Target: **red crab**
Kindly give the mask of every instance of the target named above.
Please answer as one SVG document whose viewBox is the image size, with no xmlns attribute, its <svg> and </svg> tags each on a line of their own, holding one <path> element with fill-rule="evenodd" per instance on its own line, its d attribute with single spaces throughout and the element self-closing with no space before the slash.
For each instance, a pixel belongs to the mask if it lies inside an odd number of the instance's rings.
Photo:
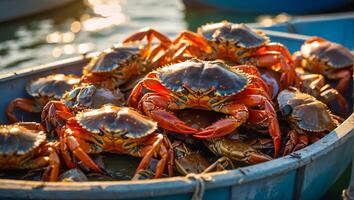
<svg viewBox="0 0 354 200">
<path fill-rule="evenodd" d="M 256 68 L 244 65 L 237 67 L 231 67 L 220 61 L 203 61 L 196 59 L 195 59 L 164 67 L 148 74 L 133 90 L 128 100 L 128 104 L 133 107 L 138 108 L 144 113 L 157 121 L 160 127 L 175 132 L 191 134 L 198 138 L 208 138 L 219 137 L 230 133 L 238 127 L 246 122 L 253 124 L 259 124 L 268 126 L 275 145 L 275 156 L 279 152 L 281 135 L 275 111 L 267 91 L 267 87 L 260 77 L 254 74 L 248 74 Z M 171 111 L 184 109 L 185 108 L 194 108 L 214 111 L 223 113 L 228 115 L 228 117 L 220 120 L 200 131 L 190 127 L 174 115 Z M 145 88 L 148 92 L 144 94 L 143 88 Z"/>
<path fill-rule="evenodd" d="M 331 42 L 319 37 L 312 37 L 305 42 L 302 46 L 300 51 L 297 52 L 293 55 L 296 65 L 302 67 L 311 72 L 324 75 L 327 79 L 339 79 L 336 89 L 343 94 L 347 88 L 352 77 L 352 72 L 354 64 L 354 57 L 352 53 L 346 48 L 338 44 Z"/>
<path fill-rule="evenodd" d="M 196 57 L 205 60 L 211 60 L 220 59 L 229 60 L 241 64 L 251 64 L 260 67 L 270 68 L 283 73 L 280 79 L 282 88 L 286 88 L 292 85 L 296 85 L 298 81 L 292 59 L 291 55 L 286 47 L 279 43 L 270 43 L 269 38 L 265 36 L 263 32 L 257 31 L 250 28 L 244 24 L 234 24 L 224 21 L 219 23 L 209 24 L 202 26 L 198 29 L 198 34 L 186 31 L 180 33 L 171 46 L 169 51 L 165 55 L 166 59 L 171 59 L 171 62 L 183 61 L 191 57 Z"/>
<path fill-rule="evenodd" d="M 68 167 L 72 168 L 77 165 L 73 162 L 69 154 L 70 151 L 89 168 L 97 172 L 102 171 L 87 154 L 97 154 L 103 152 L 121 153 L 143 158 L 136 171 L 139 171 L 147 168 L 153 156 L 160 156 L 161 159 L 157 165 L 155 177 L 157 178 L 161 176 L 166 166 L 167 167 L 169 176 L 173 176 L 173 152 L 169 139 L 161 134 L 154 133 L 157 129 L 157 123 L 142 115 L 130 108 L 111 105 L 105 105 L 100 108 L 83 111 L 78 114 L 74 115 L 67 109 L 64 103 L 57 101 L 53 101 L 48 104 L 50 119 L 47 114 L 42 115 L 44 123 L 46 127 L 57 120 L 63 120 L 67 123 L 59 130 L 60 148 L 64 159 Z"/>
</svg>

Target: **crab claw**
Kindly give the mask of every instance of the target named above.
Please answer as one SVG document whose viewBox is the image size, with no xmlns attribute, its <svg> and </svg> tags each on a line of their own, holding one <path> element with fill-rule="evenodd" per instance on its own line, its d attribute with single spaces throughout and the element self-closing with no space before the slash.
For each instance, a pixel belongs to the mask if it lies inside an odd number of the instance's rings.
<svg viewBox="0 0 354 200">
<path fill-rule="evenodd" d="M 254 164 L 263 162 L 272 160 L 273 159 L 269 156 L 258 152 L 249 152 L 246 158 L 245 159 L 247 163 Z"/>
<path fill-rule="evenodd" d="M 232 118 L 224 118 L 226 119 L 222 119 L 207 127 L 203 130 L 194 135 L 194 137 L 202 139 L 203 138 L 211 138 L 224 136 L 232 132 L 240 125 L 238 121 L 236 119 Z"/>
<path fill-rule="evenodd" d="M 193 135 L 197 138 L 212 138 L 224 136 L 231 133 L 232 132 L 238 127 L 244 123 L 245 123 L 248 118 L 248 111 L 246 107 L 242 104 L 239 104 L 236 103 L 232 104 L 228 104 L 223 107 L 225 113 L 229 113 L 230 117 L 218 120 L 218 121 L 207 127 L 203 130 Z"/>
<path fill-rule="evenodd" d="M 144 96 L 140 102 L 142 102 L 141 106 L 144 113 L 150 117 L 154 120 L 158 122 L 159 126 L 163 128 L 174 132 L 188 134 L 193 134 L 197 132 L 198 132 L 198 130 L 191 127 L 186 124 L 172 113 L 168 111 L 167 112 L 168 104 L 169 103 L 171 103 L 169 98 L 167 97 L 162 95 L 156 94 L 150 94 L 152 93 L 144 95 Z"/>
</svg>

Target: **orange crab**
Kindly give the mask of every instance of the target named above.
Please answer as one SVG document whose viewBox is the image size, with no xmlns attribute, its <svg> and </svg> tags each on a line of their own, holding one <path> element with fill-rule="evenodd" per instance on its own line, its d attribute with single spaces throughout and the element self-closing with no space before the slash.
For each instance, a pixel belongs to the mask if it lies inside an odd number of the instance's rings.
<svg viewBox="0 0 354 200">
<path fill-rule="evenodd" d="M 205 25 L 198 28 L 198 34 L 192 32 L 186 31 L 179 34 L 172 44 L 169 51 L 163 56 L 172 63 L 185 60 L 192 57 L 196 57 L 205 60 L 209 60 L 222 59 L 227 60 L 241 64 L 251 64 L 260 67 L 272 68 L 274 70 L 282 72 L 282 75 L 280 79 L 282 88 L 286 88 L 292 85 L 297 85 L 299 80 L 297 78 L 291 55 L 286 47 L 279 43 L 271 43 L 268 37 L 262 32 L 254 30 L 243 24 L 233 24 L 226 21 Z"/>
<path fill-rule="evenodd" d="M 128 104 L 133 107 L 138 108 L 144 113 L 153 119 L 158 122 L 159 126 L 168 130 L 181 133 L 192 134 L 198 138 L 211 138 L 218 137 L 229 134 L 239 126 L 248 121 L 249 123 L 263 125 L 269 127 L 269 132 L 273 138 L 275 149 L 275 156 L 279 154 L 281 134 L 275 111 L 267 91 L 267 87 L 260 77 L 255 74 L 249 74 L 257 68 L 246 65 L 231 67 L 220 61 L 203 61 L 196 59 L 195 59 L 164 67 L 148 74 L 133 90 L 128 100 Z M 201 131 L 199 131 L 187 125 L 173 114 L 171 111 L 184 109 L 185 108 L 194 108 L 198 109 L 211 110 L 229 115 L 229 117 L 219 120 Z M 144 94 L 144 88 L 148 91 Z"/>
<path fill-rule="evenodd" d="M 91 60 L 84 68 L 83 71 L 82 82 L 98 85 L 105 88 L 112 89 L 116 89 L 134 76 L 141 74 L 145 74 L 158 66 L 163 64 L 162 56 L 167 48 L 168 49 L 171 43 L 170 39 L 166 36 L 152 29 L 144 29 L 126 38 L 123 42 L 123 44 L 119 44 L 102 52 Z M 152 42 L 155 37 L 160 41 L 159 44 L 152 47 Z M 145 36 L 147 39 L 147 45 L 140 45 Z M 140 42 L 137 44 L 132 42 Z"/>
<path fill-rule="evenodd" d="M 143 158 L 138 167 L 136 172 L 147 168 L 153 156 L 160 156 L 161 159 L 157 165 L 155 176 L 156 178 L 160 177 L 167 166 L 169 176 L 173 176 L 173 151 L 168 138 L 161 134 L 155 133 L 157 129 L 157 123 L 142 115 L 130 108 L 111 105 L 107 104 L 97 109 L 87 110 L 73 116 L 67 108 L 64 103 L 58 101 L 49 103 L 51 116 L 50 120 L 44 119 L 42 123 L 55 123 L 56 120 L 63 120 L 67 123 L 59 130 L 60 147 L 64 160 L 69 168 L 77 166 L 72 160 L 69 152 L 71 152 L 89 168 L 97 172 L 103 172 L 87 154 L 97 154 L 103 152 L 110 152 L 126 154 Z"/>
<path fill-rule="evenodd" d="M 296 65 L 302 67 L 310 72 L 324 75 L 326 78 L 330 79 L 339 80 L 336 89 L 343 95 L 348 87 L 349 83 L 352 78 L 352 74 L 354 63 L 354 55 L 346 48 L 338 44 L 331 42 L 319 37 L 312 37 L 305 42 L 301 47 L 300 51 L 294 53 L 293 55 Z"/>
<path fill-rule="evenodd" d="M 1 148 L 0 157 L 0 169 L 35 169 L 43 167 L 46 167 L 45 171 L 42 180 L 56 181 L 58 177 L 60 165 L 60 161 L 53 143 L 48 143 L 46 139 L 46 135 L 39 123 L 31 122 L 22 122 L 9 125 L 0 125 L 0 144 Z"/>
</svg>

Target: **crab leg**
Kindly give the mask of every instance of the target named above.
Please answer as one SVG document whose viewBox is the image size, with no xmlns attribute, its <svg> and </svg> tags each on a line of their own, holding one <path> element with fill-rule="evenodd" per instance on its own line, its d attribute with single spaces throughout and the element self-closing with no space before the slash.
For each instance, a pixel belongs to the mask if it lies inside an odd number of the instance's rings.
<svg viewBox="0 0 354 200">
<path fill-rule="evenodd" d="M 340 70 L 336 72 L 328 74 L 327 77 L 330 79 L 339 79 L 337 86 L 336 85 L 336 90 L 340 92 L 342 94 L 344 94 L 347 89 L 349 85 L 350 80 L 352 77 L 352 72 L 349 70 Z"/>
<path fill-rule="evenodd" d="M 171 61 L 173 63 L 181 62 L 193 57 L 201 58 L 203 57 L 203 53 L 200 48 L 197 47 L 199 46 L 194 46 L 188 43 L 181 43 L 176 49 L 172 56 Z"/>
<path fill-rule="evenodd" d="M 197 34 L 189 31 L 182 31 L 176 38 L 173 42 L 173 45 L 179 44 L 181 42 L 185 42 L 192 43 L 193 45 L 198 47 L 207 53 L 211 53 L 212 49 L 211 48 L 208 44 L 204 39 L 204 38 Z"/>
<path fill-rule="evenodd" d="M 305 75 L 301 76 L 302 83 L 302 87 L 301 90 L 306 93 L 310 94 L 316 97 L 327 104 L 334 101 L 337 101 L 343 112 L 347 113 L 348 109 L 348 105 L 344 97 L 336 90 L 332 88 L 329 84 L 325 84 L 325 77 L 320 74 L 308 74 L 310 75 Z"/>
<path fill-rule="evenodd" d="M 251 94 L 240 98 L 239 101 L 243 103 L 248 107 L 263 106 L 265 111 L 267 112 L 267 117 L 269 121 L 269 132 L 273 139 L 275 152 L 273 157 L 277 157 L 279 153 L 280 149 L 281 141 L 281 134 L 278 121 L 276 115 L 275 111 L 272 105 L 272 104 L 267 98 L 260 95 L 255 95 Z M 249 120 L 252 121 L 252 119 Z"/>
<path fill-rule="evenodd" d="M 168 104 L 171 103 L 171 99 L 167 97 L 160 94 L 149 93 L 144 95 L 140 102 L 142 103 L 138 106 L 144 111 L 144 113 L 153 119 L 158 122 L 159 126 L 165 129 L 175 132 L 188 134 L 192 134 L 197 132 L 198 130 L 188 126 L 182 121 L 176 117 L 173 113 L 167 111 L 169 106 Z"/>
<path fill-rule="evenodd" d="M 295 71 L 295 67 L 288 63 L 283 55 L 278 52 L 274 52 L 270 51 L 271 52 L 264 52 L 264 53 L 252 56 L 251 57 L 247 62 L 249 62 L 259 67 L 264 67 L 279 66 L 282 73 L 280 80 L 282 87 L 282 88 L 286 88 L 289 86 L 293 85 L 297 85 L 299 81 L 297 75 Z"/>
<path fill-rule="evenodd" d="M 279 52 L 283 55 L 284 55 L 286 59 L 289 63 L 294 64 L 294 62 L 290 53 L 286 47 L 280 43 L 270 43 L 268 44 L 267 44 L 256 51 L 257 53 L 255 54 L 262 54 L 264 52 L 270 52 L 272 51 Z"/>
<path fill-rule="evenodd" d="M 42 179 L 45 181 L 47 180 L 52 181 L 57 181 L 60 165 L 60 160 L 57 153 L 56 152 L 52 146 L 52 144 L 45 144 L 45 145 L 41 147 L 40 152 L 37 158 L 26 163 L 21 167 L 24 169 L 33 169 L 38 168 L 43 166 L 47 166 L 43 175 Z"/>
<path fill-rule="evenodd" d="M 261 77 L 261 75 L 259 71 L 255 66 L 249 65 L 238 65 L 236 66 L 231 66 L 232 69 L 237 69 L 242 71 L 250 75 L 255 75 L 253 76 Z"/>
<path fill-rule="evenodd" d="M 148 88 L 153 90 L 153 91 L 157 90 L 159 92 L 157 93 L 168 95 L 169 93 L 167 89 L 163 86 L 159 82 L 156 78 L 155 80 L 156 75 L 154 72 L 150 72 L 150 73 L 146 75 L 146 77 L 135 86 L 132 91 L 128 99 L 127 104 L 132 107 L 137 108 L 140 100 L 142 96 L 143 96 L 142 91 L 144 87 L 148 87 Z"/>
<path fill-rule="evenodd" d="M 17 98 L 15 99 L 9 103 L 9 104 L 6 111 L 7 116 L 10 123 L 14 123 L 18 121 L 15 115 L 14 114 L 14 109 L 16 108 L 29 112 L 40 112 L 40 110 L 36 104 L 36 101 L 33 99 L 21 98 Z"/>
<path fill-rule="evenodd" d="M 86 166 L 93 170 L 97 172 L 102 172 L 102 171 L 96 164 L 88 155 L 83 148 L 82 148 L 78 139 L 71 135 L 67 132 L 65 132 L 66 136 L 65 134 L 64 142 L 68 145 L 69 148 L 77 158 L 81 160 Z M 70 132 L 70 129 L 66 130 Z"/>
<path fill-rule="evenodd" d="M 224 156 L 223 156 L 213 163 L 202 172 L 202 174 L 205 173 L 213 172 L 218 171 L 226 170 L 227 166 L 228 167 L 232 169 L 234 169 L 235 168 L 231 160 L 228 158 Z"/>
<path fill-rule="evenodd" d="M 127 43 L 131 42 L 140 41 L 145 37 L 147 38 L 147 46 L 142 52 L 143 57 L 147 57 L 150 52 L 151 44 L 152 46 L 152 41 L 154 38 L 155 37 L 160 40 L 162 45 L 161 48 L 164 49 L 168 48 L 170 46 L 171 42 L 171 41 L 168 37 L 152 28 L 145 28 L 129 36 L 125 39 L 124 39 L 123 43 Z"/>
<path fill-rule="evenodd" d="M 44 173 L 43 179 L 46 180 L 52 181 L 56 181 L 57 180 L 60 168 L 60 160 L 58 155 L 56 151 L 51 145 L 47 145 L 45 148 L 44 146 L 45 154 L 49 155 L 48 156 L 48 163 L 49 165 Z M 49 174 L 49 179 L 47 178 L 47 174 Z"/>
<path fill-rule="evenodd" d="M 219 112 L 225 113 L 230 115 L 230 117 L 218 120 L 218 121 L 207 127 L 203 130 L 195 134 L 194 137 L 199 138 L 209 138 L 220 137 L 229 134 L 242 124 L 245 123 L 248 118 L 248 112 L 247 107 L 242 104 L 234 103 L 232 104 L 228 104 L 221 107 L 216 107 L 212 110 L 216 110 L 214 111 Z"/>
<path fill-rule="evenodd" d="M 156 135 L 156 136 L 149 139 L 148 143 L 152 142 L 150 150 L 145 153 L 145 154 L 139 165 L 136 170 L 136 173 L 147 168 L 153 156 L 157 153 L 159 154 L 161 158 L 156 167 L 155 178 L 158 178 L 162 176 L 163 171 L 165 168 L 166 164 L 168 164 L 168 170 L 169 176 L 173 176 L 173 169 L 172 167 L 173 163 L 170 163 L 170 160 L 173 159 L 173 155 L 171 155 L 171 147 L 168 146 L 170 142 L 167 142 L 168 139 L 161 134 Z"/>
<path fill-rule="evenodd" d="M 47 132 L 51 132 L 52 130 L 51 126 L 53 126 L 56 133 L 60 136 L 60 131 L 68 119 L 74 116 L 66 106 L 63 102 L 57 101 L 49 101 L 44 107 L 41 114 L 41 120 L 43 125 L 44 123 L 44 127 Z"/>
<path fill-rule="evenodd" d="M 288 137 L 289 139 L 286 144 L 284 149 L 283 156 L 288 155 L 293 152 L 297 150 L 301 149 L 307 146 L 309 142 L 308 140 L 309 140 L 308 136 L 305 134 L 298 134 L 295 130 L 291 130 L 290 132 L 289 130 Z"/>
</svg>

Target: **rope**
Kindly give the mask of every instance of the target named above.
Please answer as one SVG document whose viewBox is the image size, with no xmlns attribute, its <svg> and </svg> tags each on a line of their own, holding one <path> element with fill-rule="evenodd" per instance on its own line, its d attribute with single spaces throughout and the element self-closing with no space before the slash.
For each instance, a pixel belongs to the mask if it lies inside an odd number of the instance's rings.
<svg viewBox="0 0 354 200">
<path fill-rule="evenodd" d="M 191 173 L 187 175 L 186 178 L 197 181 L 196 182 L 196 185 L 194 193 L 191 199 L 192 200 L 202 200 L 205 192 L 205 181 L 210 181 L 211 179 L 212 178 L 208 175 L 204 174 L 197 174 Z"/>
</svg>

